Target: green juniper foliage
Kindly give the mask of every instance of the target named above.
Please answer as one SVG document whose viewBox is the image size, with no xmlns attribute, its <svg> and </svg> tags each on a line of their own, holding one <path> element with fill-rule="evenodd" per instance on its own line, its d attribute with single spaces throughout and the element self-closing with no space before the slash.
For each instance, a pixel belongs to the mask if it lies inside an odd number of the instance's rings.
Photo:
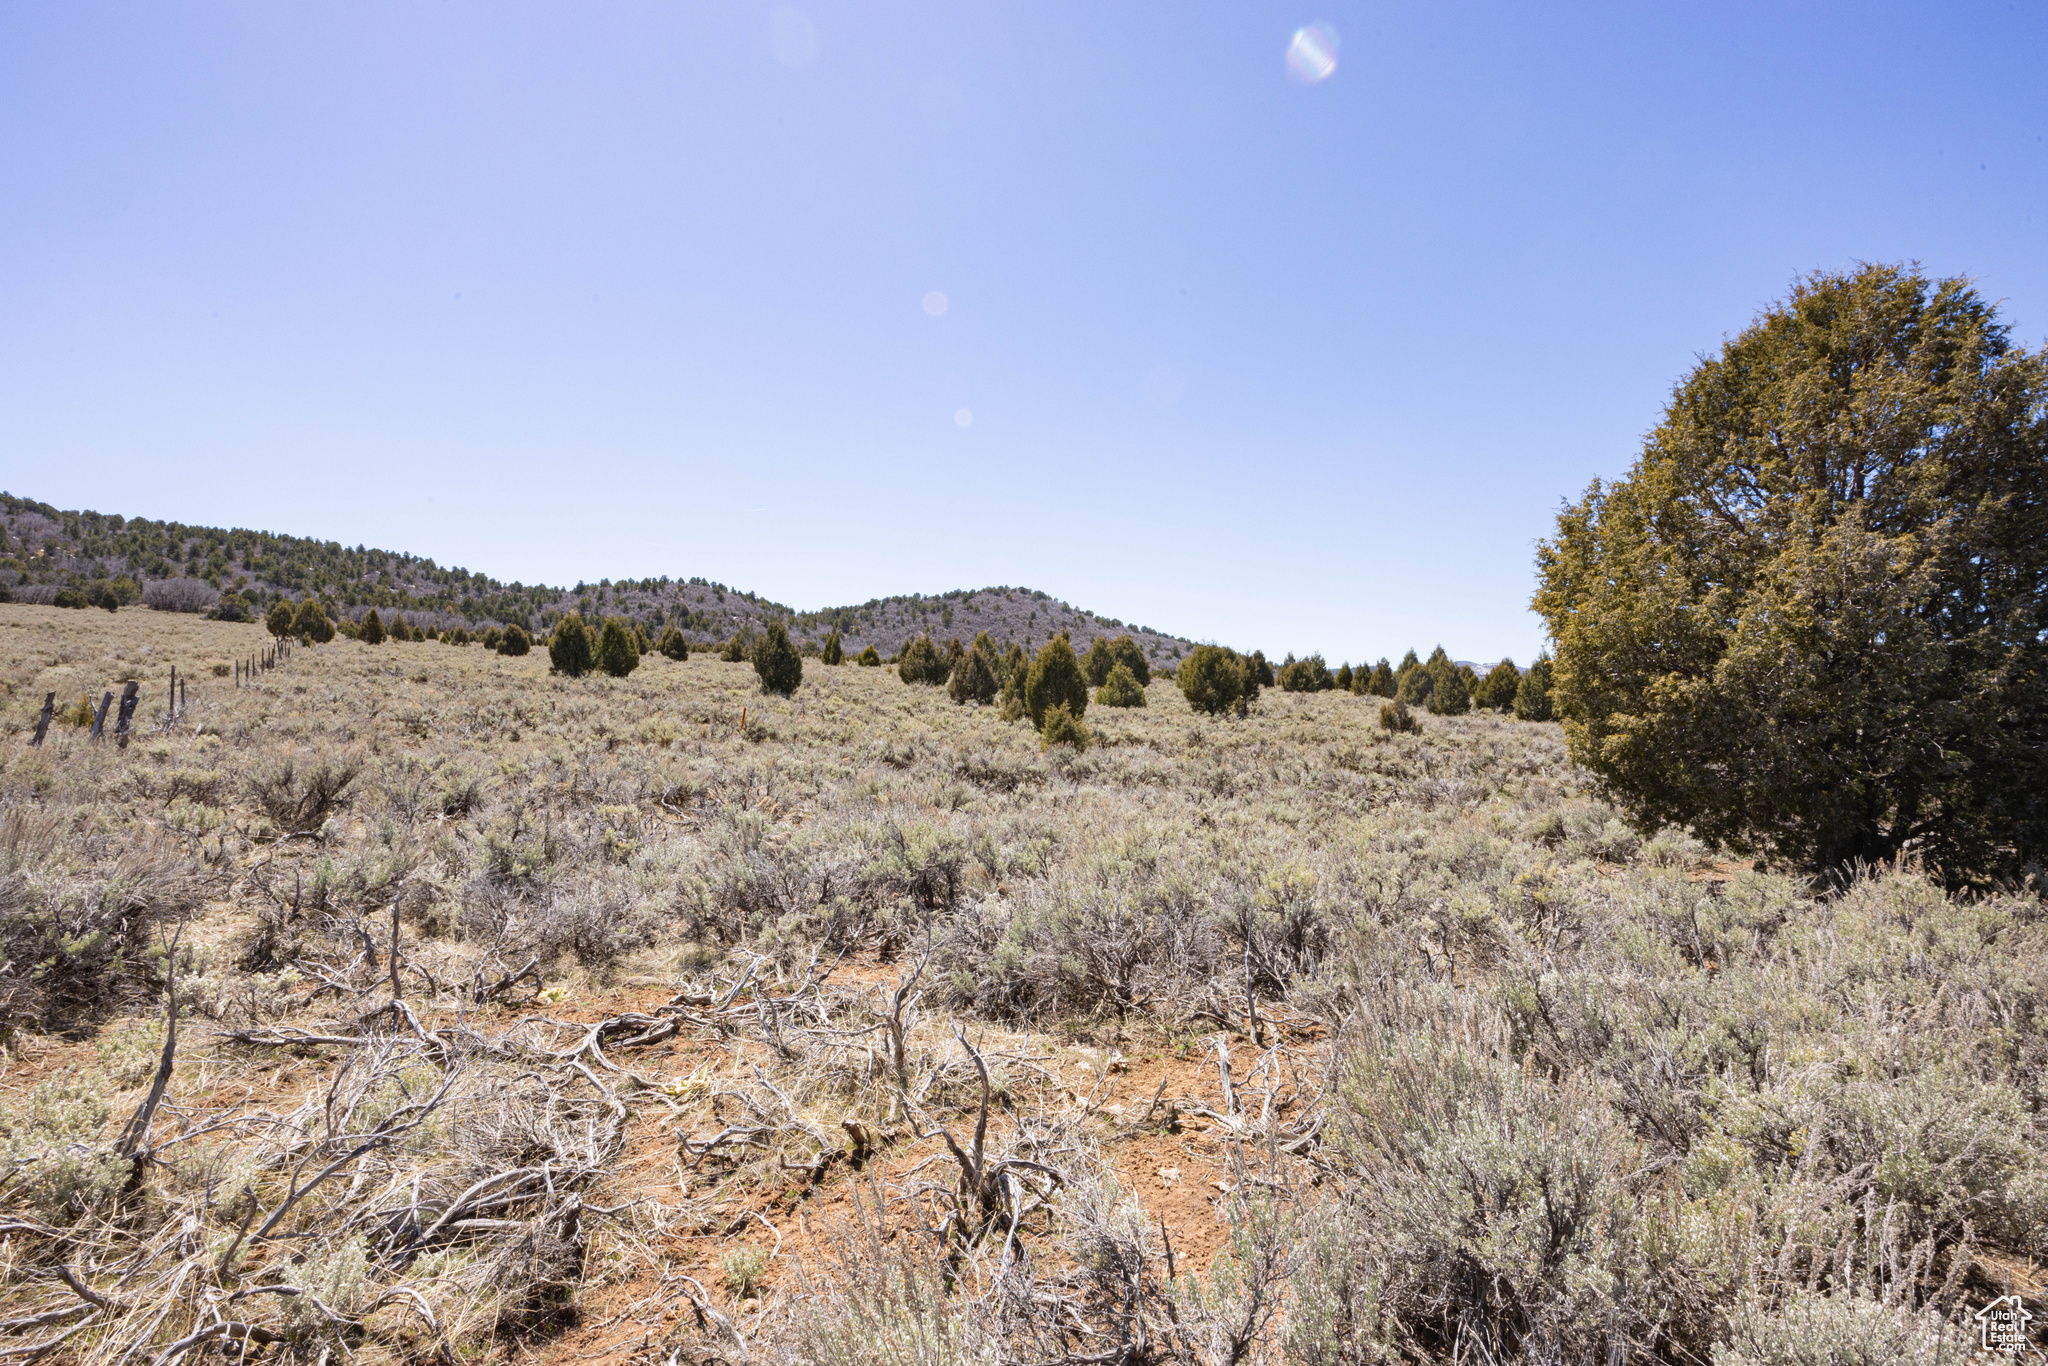
<svg viewBox="0 0 2048 1366">
<path fill-rule="evenodd" d="M 530 652 L 532 641 L 527 632 L 516 624 L 508 626 L 499 634 L 495 647 L 497 653 L 506 656 L 522 656 Z"/>
<path fill-rule="evenodd" d="M 883 660 L 874 646 L 870 644 L 863 649 L 857 660 L 857 664 L 862 667 L 881 667 Z"/>
<path fill-rule="evenodd" d="M 1499 711 L 1509 711 L 1513 709 L 1514 700 L 1522 675 L 1512 659 L 1504 658 L 1488 672 L 1473 690 L 1472 699 L 1474 705 L 1481 708 Z"/>
<path fill-rule="evenodd" d="M 1684 377 L 1630 472 L 1561 512 L 1555 537 L 1540 546 L 1537 606 L 1557 647 L 1552 695 L 1574 757 L 1601 777 L 1638 822 L 1688 827 L 1704 838 L 1816 871 L 1882 863 L 1909 849 L 1953 883 L 2026 877 L 2048 854 L 2048 362 L 2048 353 L 2015 347 L 1994 306 L 1963 279 L 1931 280 L 1913 267 L 1868 264 L 1851 273 L 1814 273 Z"/>
<path fill-rule="evenodd" d="M 1142 648 L 1132 636 L 1127 633 L 1116 637 L 1097 636 L 1083 658 L 1084 670 L 1091 686 L 1100 688 L 1118 663 L 1124 664 L 1141 686 L 1150 683 L 1151 670 Z"/>
<path fill-rule="evenodd" d="M 1397 696 L 1393 701 L 1382 704 L 1379 713 L 1379 724 L 1385 730 L 1395 733 L 1419 734 L 1422 728 L 1420 721 L 1413 714 L 1406 701 Z"/>
<path fill-rule="evenodd" d="M 639 666 L 641 655 L 637 635 L 625 622 L 615 616 L 606 619 L 601 630 L 593 653 L 592 662 L 597 669 L 612 677 L 625 677 Z"/>
<path fill-rule="evenodd" d="M 1413 667 L 1404 666 L 1397 674 L 1396 698 L 1413 706 L 1427 706 L 1434 689 L 1437 675 L 1418 661 Z M 1409 657 L 1413 658 L 1412 650 Z"/>
<path fill-rule="evenodd" d="M 1431 680 L 1428 695 L 1424 700 L 1430 713 L 1438 715 L 1462 715 L 1470 710 L 1470 671 L 1461 668 L 1451 661 L 1442 647 L 1437 646 L 1422 671 Z"/>
<path fill-rule="evenodd" d="M 1319 653 L 1297 661 L 1290 655 L 1277 672 L 1278 685 L 1282 690 L 1292 692 L 1314 692 L 1326 690 L 1333 686 L 1333 680 L 1323 657 Z"/>
<path fill-rule="evenodd" d="M 294 629 L 296 617 L 292 603 L 281 600 L 272 606 L 265 618 L 266 629 L 272 636 L 281 640 L 296 633 Z"/>
<path fill-rule="evenodd" d="M 1251 682 L 1259 687 L 1271 687 L 1276 685 L 1276 676 L 1274 668 L 1260 650 L 1252 653 L 1248 658 L 1248 676 Z"/>
<path fill-rule="evenodd" d="M 787 697 L 794 694 L 802 681 L 802 659 L 782 620 L 770 620 L 754 648 L 752 662 L 763 692 Z"/>
<path fill-rule="evenodd" d="M 1513 710 L 1517 719 L 1528 721 L 1551 721 L 1554 715 L 1552 696 L 1553 668 L 1548 654 L 1540 654 L 1519 681 L 1513 703 Z"/>
<path fill-rule="evenodd" d="M 1097 691 L 1095 700 L 1099 705 L 1116 708 L 1142 707 L 1146 705 L 1146 691 L 1126 664 L 1120 661 L 1112 667 L 1107 678 Z"/>
<path fill-rule="evenodd" d="M 1065 702 L 1046 709 L 1041 730 L 1043 748 L 1048 750 L 1058 746 L 1066 746 L 1078 751 L 1085 751 L 1091 743 L 1091 735 L 1087 727 Z M 1085 676 L 1080 673 L 1077 658 L 1075 675 L 1085 685 Z"/>
<path fill-rule="evenodd" d="M 1260 687 L 1254 663 L 1226 647 L 1200 644 L 1176 666 L 1175 679 L 1189 705 L 1200 714 L 1246 716 L 1256 699 Z"/>
<path fill-rule="evenodd" d="M 984 706 L 994 702 L 1001 689 L 1001 663 L 996 654 L 994 644 L 985 632 L 977 635 L 972 646 L 952 669 L 947 682 L 948 695 L 956 703 L 973 702 Z"/>
<path fill-rule="evenodd" d="M 828 666 L 838 666 L 843 662 L 844 654 L 841 632 L 834 628 L 827 636 L 820 651 L 821 662 Z"/>
<path fill-rule="evenodd" d="M 548 648 L 551 670 L 568 677 L 580 677 L 590 672 L 594 662 L 590 632 L 578 614 L 571 611 L 556 623 Z"/>
<path fill-rule="evenodd" d="M 656 651 L 666 658 L 678 662 L 687 660 L 689 653 L 688 641 L 681 630 L 672 625 L 664 630 L 656 644 Z"/>
<path fill-rule="evenodd" d="M 1350 663 L 1346 662 L 1336 671 L 1335 680 L 1335 689 L 1349 693 L 1354 691 L 1355 677 L 1354 669 Z"/>
<path fill-rule="evenodd" d="M 1394 671 L 1386 659 L 1382 657 L 1372 669 L 1369 685 L 1364 689 L 1372 695 L 1390 698 L 1394 697 L 1399 689 Z"/>
<path fill-rule="evenodd" d="M 942 685 L 946 680 L 948 671 L 943 657 L 928 635 L 921 634 L 905 644 L 898 657 L 898 673 L 903 682 L 909 684 Z"/>
<path fill-rule="evenodd" d="M 316 644 L 330 643 L 336 634 L 334 625 L 321 602 L 317 598 L 308 597 L 299 603 L 294 616 L 293 632 Z"/>
<path fill-rule="evenodd" d="M 1039 651 L 1027 674 L 1023 694 L 1024 709 L 1035 727 L 1043 730 L 1046 716 L 1052 709 L 1064 706 L 1077 725 L 1084 714 L 1090 698 L 1086 676 L 1067 636 L 1061 632 Z"/>
<path fill-rule="evenodd" d="M 373 607 L 361 620 L 358 626 L 357 639 L 366 644 L 375 645 L 383 643 L 386 637 L 384 625 L 377 611 Z"/>
</svg>

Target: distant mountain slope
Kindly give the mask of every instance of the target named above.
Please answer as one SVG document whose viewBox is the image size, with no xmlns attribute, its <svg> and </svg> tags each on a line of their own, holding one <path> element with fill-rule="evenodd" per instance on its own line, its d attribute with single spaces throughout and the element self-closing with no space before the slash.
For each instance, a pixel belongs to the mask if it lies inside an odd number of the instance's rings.
<svg viewBox="0 0 2048 1366">
<path fill-rule="evenodd" d="M 51 601 L 61 588 L 109 580 L 122 598 L 174 610 L 217 610 L 226 594 L 229 608 L 258 613 L 278 598 L 317 597 L 351 618 L 373 608 L 431 629 L 515 622 L 543 630 L 568 611 L 629 617 L 657 630 L 675 624 L 698 645 L 709 645 L 779 616 L 801 643 L 818 643 L 836 627 L 850 655 L 872 644 L 886 656 L 920 632 L 967 642 L 984 630 L 996 640 L 1034 646 L 1064 630 L 1079 650 L 1099 635 L 1132 634 L 1154 661 L 1174 661 L 1192 647 L 1192 641 L 1087 612 L 1031 589 L 1002 587 L 875 599 L 863 604 L 804 612 L 702 578 L 601 581 L 568 589 L 500 580 L 409 554 L 243 529 L 227 530 L 84 511 L 70 511 L 0 492 L 0 586 L 18 601 Z"/>
</svg>

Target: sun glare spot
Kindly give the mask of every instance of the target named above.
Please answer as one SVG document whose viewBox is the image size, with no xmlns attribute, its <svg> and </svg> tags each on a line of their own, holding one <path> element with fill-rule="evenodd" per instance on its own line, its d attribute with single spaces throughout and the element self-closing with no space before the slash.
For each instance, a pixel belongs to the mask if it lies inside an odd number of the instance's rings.
<svg viewBox="0 0 2048 1366">
<path fill-rule="evenodd" d="M 973 421 L 973 415 L 970 409 L 960 408 L 954 415 L 954 420 L 957 426 L 965 428 L 971 425 Z"/>
<path fill-rule="evenodd" d="M 924 294 L 922 301 L 923 311 L 928 315 L 935 318 L 943 315 L 948 311 L 949 301 L 946 294 L 936 289 Z"/>
<path fill-rule="evenodd" d="M 1336 70 L 1339 41 L 1333 29 L 1326 24 L 1317 23 L 1306 26 L 1296 31 L 1286 52 L 1286 61 L 1290 77 L 1302 84 L 1316 84 L 1328 78 Z"/>
</svg>

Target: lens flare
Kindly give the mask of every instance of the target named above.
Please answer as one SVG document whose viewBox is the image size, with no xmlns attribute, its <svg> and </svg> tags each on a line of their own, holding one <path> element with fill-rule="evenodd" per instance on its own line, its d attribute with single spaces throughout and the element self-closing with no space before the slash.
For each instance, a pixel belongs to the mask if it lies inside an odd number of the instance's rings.
<svg viewBox="0 0 2048 1366">
<path fill-rule="evenodd" d="M 954 422 L 960 427 L 965 428 L 971 425 L 973 421 L 973 414 L 970 409 L 960 408 L 954 415 Z"/>
<path fill-rule="evenodd" d="M 923 295 L 922 310 L 929 316 L 936 318 L 946 313 L 949 307 L 949 300 L 946 294 L 936 289 Z"/>
<path fill-rule="evenodd" d="M 1327 24 L 1318 23 L 1306 26 L 1296 31 L 1286 52 L 1286 63 L 1290 77 L 1301 84 L 1316 84 L 1328 78 L 1336 70 L 1339 41 L 1335 31 Z"/>
</svg>

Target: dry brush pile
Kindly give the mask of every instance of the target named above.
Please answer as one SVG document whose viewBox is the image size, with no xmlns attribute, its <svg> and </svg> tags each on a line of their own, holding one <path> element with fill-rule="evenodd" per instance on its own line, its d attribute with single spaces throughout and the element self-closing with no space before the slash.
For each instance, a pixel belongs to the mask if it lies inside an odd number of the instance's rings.
<svg viewBox="0 0 2048 1366">
<path fill-rule="evenodd" d="M 1091 718 L 1096 744 L 1082 755 L 880 670 L 810 666 L 794 699 L 761 697 L 746 665 L 654 659 L 627 679 L 548 677 L 545 662 L 435 644 L 321 646 L 247 689 L 195 688 L 186 720 L 117 754 L 61 727 L 35 752 L 18 727 L 44 690 L 171 661 L 205 681 L 255 627 L 0 606 L 0 663 L 9 691 L 0 774 L 0 1274 L 4 1357 L 163 1366 L 204 1355 L 341 1362 L 527 1353 L 628 1362 L 1961 1361 L 1974 1308 L 2009 1290 L 2037 1300 L 2048 1215 L 2041 1109 L 2043 926 L 2032 895 L 1952 900 L 1907 870 L 1879 871 L 1827 895 L 1620 822 L 1565 762 L 1556 729 L 1485 716 L 1428 718 L 1419 735 L 1381 730 L 1373 698 L 1268 693 L 1248 719 L 1196 717 L 1167 682 L 1142 707 Z"/>
</svg>

